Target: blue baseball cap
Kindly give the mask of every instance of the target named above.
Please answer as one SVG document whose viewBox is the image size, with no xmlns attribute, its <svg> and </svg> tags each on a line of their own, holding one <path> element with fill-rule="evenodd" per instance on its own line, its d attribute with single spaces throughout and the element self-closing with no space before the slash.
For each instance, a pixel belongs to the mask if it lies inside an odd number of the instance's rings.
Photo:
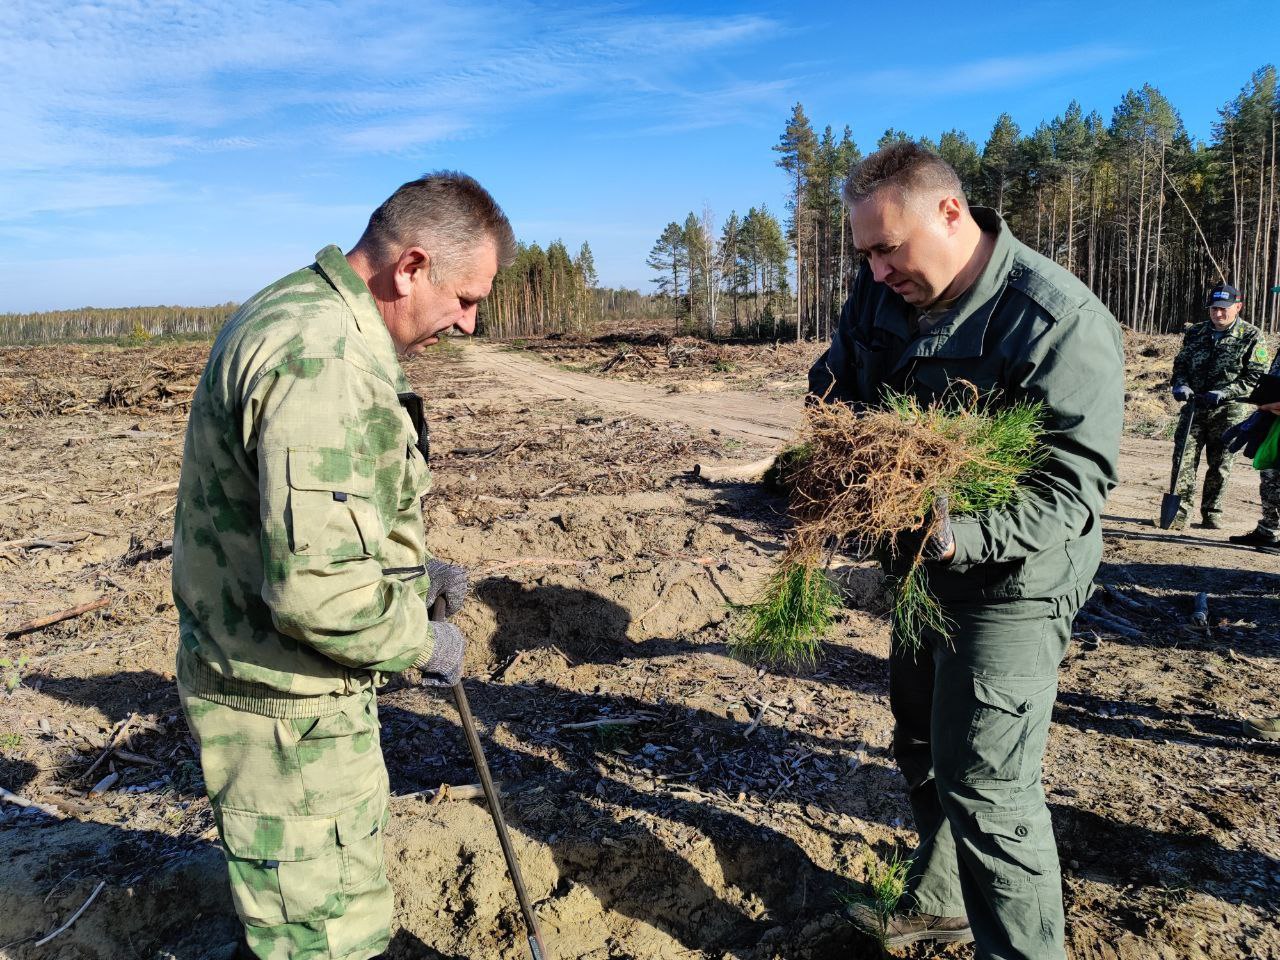
<svg viewBox="0 0 1280 960">
<path fill-rule="evenodd" d="M 1234 286 L 1223 283 L 1215 286 L 1210 290 L 1208 298 L 1208 307 L 1226 307 L 1242 301 L 1239 292 Z"/>
</svg>

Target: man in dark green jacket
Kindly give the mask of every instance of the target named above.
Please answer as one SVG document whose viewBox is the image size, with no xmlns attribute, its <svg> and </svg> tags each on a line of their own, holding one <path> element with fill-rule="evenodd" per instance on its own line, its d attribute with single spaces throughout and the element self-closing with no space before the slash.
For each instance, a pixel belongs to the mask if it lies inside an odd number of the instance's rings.
<svg viewBox="0 0 1280 960">
<path fill-rule="evenodd" d="M 1116 477 L 1123 408 L 1123 364 L 1118 323 L 1075 276 L 1020 243 L 994 211 L 969 207 L 954 171 L 933 154 L 909 142 L 885 147 L 855 167 L 845 188 L 855 246 L 865 256 L 831 346 L 809 372 L 811 394 L 858 406 L 879 407 L 887 390 L 906 392 L 927 403 L 946 397 L 958 380 L 974 385 L 984 405 L 1038 402 L 1044 406 L 1044 459 L 1015 505 L 976 517 L 949 518 L 944 505 L 924 536 L 929 583 L 952 625 L 948 638 L 927 630 L 919 653 L 906 648 L 896 623 L 889 670 L 895 756 L 907 780 L 920 840 L 910 866 L 907 906 L 880 931 L 892 948 L 920 941 L 954 942 L 975 939 L 978 958 L 1065 958 L 1060 866 L 1041 782 L 1041 765 L 1057 683 L 1057 667 L 1068 645 L 1073 617 L 1086 596 L 1102 555 L 1101 510 Z"/>
</svg>

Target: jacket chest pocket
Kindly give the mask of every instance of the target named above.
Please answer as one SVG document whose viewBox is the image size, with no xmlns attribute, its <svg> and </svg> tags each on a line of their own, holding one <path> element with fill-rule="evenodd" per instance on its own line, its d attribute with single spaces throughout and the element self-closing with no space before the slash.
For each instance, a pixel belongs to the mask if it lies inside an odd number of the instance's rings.
<svg viewBox="0 0 1280 960">
<path fill-rule="evenodd" d="M 289 492 L 288 522 L 292 553 L 303 556 L 325 556 L 331 559 L 345 559 L 374 556 L 381 539 L 381 524 L 373 501 L 375 460 L 334 449 L 289 448 L 287 465 Z"/>
<path fill-rule="evenodd" d="M 910 391 L 926 404 L 941 400 L 968 407 L 974 404 L 975 399 L 981 404 L 986 403 L 989 398 L 1002 390 L 991 370 L 980 369 L 978 358 L 959 361 L 949 358 L 944 362 L 936 359 L 918 358 L 914 363 L 910 377 Z"/>
<path fill-rule="evenodd" d="M 1211 345 L 1204 366 L 1207 383 L 1206 389 L 1211 389 L 1234 378 L 1240 371 L 1245 362 L 1246 357 L 1245 342 L 1236 338 L 1224 338 L 1221 342 Z"/>
<path fill-rule="evenodd" d="M 894 360 L 901 351 L 901 345 L 886 342 L 874 336 L 870 342 L 864 341 L 855 335 L 852 339 L 851 360 L 857 387 L 857 396 L 866 399 L 877 397 Z"/>
</svg>

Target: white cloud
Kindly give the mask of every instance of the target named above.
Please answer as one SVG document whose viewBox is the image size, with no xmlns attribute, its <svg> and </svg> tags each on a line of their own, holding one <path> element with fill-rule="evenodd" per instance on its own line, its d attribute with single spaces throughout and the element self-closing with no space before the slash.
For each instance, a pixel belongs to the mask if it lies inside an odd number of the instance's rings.
<svg viewBox="0 0 1280 960">
<path fill-rule="evenodd" d="M 663 120 L 630 133 L 648 135 L 680 133 L 766 118 L 776 123 L 776 117 L 789 103 L 793 85 L 788 79 L 765 82 L 736 84 L 709 91 L 668 90 L 649 98 L 647 103 L 664 96 L 669 100 L 666 110 L 659 113 Z M 635 112 L 640 115 L 652 115 L 647 108 Z"/>
<path fill-rule="evenodd" d="M 5 64 L 5 105 L 0 120 L 0 250 L 20 250 L 16 227 L 46 227 L 50 220 L 108 209 L 116 221 L 123 209 L 179 204 L 190 218 L 208 220 L 191 196 L 204 176 L 188 163 L 213 154 L 232 154 L 238 170 L 300 156 L 341 161 L 360 155 L 418 154 L 434 145 L 501 130 L 524 110 L 560 100 L 589 122 L 643 114 L 646 126 L 631 133 L 661 133 L 735 122 L 751 110 L 777 109 L 783 93 L 767 84 L 743 84 L 705 69 L 715 55 L 779 35 L 781 25 L 761 16 L 638 15 L 632 6 L 538 4 L 531 0 L 433 3 L 412 11 L 388 0 L 10 0 L 0 4 L 0 63 Z M 279 211 L 279 197 L 243 201 Z M 229 206 L 224 195 L 212 213 Z"/>
<path fill-rule="evenodd" d="M 29 176 L 0 179 L 0 222 L 21 220 L 38 213 L 67 213 L 114 207 L 125 207 L 162 202 L 171 195 L 172 189 L 166 181 L 154 177 L 120 174 L 85 173 L 70 177 L 57 174 L 38 173 Z"/>
<path fill-rule="evenodd" d="M 947 65 L 934 60 L 922 61 L 920 67 L 873 71 L 855 75 L 852 79 L 853 87 L 879 96 L 924 97 L 955 96 L 989 91 L 1010 90 L 1057 77 L 1084 72 L 1101 65 L 1135 57 L 1137 53 L 1121 47 L 1094 44 L 1061 50 L 1007 57 L 993 57 Z"/>
<path fill-rule="evenodd" d="M 340 134 L 339 141 L 343 147 L 360 152 L 377 153 L 393 153 L 430 143 L 439 142 L 463 134 L 471 128 L 471 124 L 459 117 L 433 116 L 427 115 L 388 120 L 372 124 Z"/>
<path fill-rule="evenodd" d="M 135 170 L 161 167 L 195 153 L 288 146 L 394 152 L 484 131 L 533 101 L 575 93 L 598 105 L 644 97 L 646 113 L 655 127 L 713 123 L 718 111 L 693 107 L 704 93 L 714 105 L 742 94 L 731 79 L 720 88 L 700 76 L 697 58 L 777 34 L 778 24 L 757 15 L 710 17 L 636 15 L 624 7 L 555 7 L 529 2 L 473 4 L 435 2 L 412 13 L 388 0 L 301 2 L 282 0 L 12 0 L 0 7 L 0 62 L 6 63 L 6 109 L 0 116 L 0 174 Z"/>
</svg>

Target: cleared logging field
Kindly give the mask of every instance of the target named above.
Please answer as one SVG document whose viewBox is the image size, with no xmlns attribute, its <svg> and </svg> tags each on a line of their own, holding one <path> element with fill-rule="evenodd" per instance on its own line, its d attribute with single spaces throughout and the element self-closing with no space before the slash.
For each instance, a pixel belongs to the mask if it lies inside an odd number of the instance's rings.
<svg viewBox="0 0 1280 960">
<path fill-rule="evenodd" d="M 426 526 L 432 549 L 473 571 L 473 595 L 457 619 L 467 638 L 467 687 L 553 957 L 604 960 L 881 960 L 880 945 L 849 926 L 838 897 L 868 880 L 868 854 L 885 859 L 914 843 L 906 786 L 892 759 L 882 582 L 876 567 L 851 559 L 836 570 L 845 599 L 812 671 L 760 670 L 727 655 L 734 609 L 754 597 L 785 539 L 784 502 L 755 485 L 693 478 L 690 465 L 759 460 L 778 405 L 799 410 L 811 345 L 660 343 L 638 330 L 625 341 L 546 339 L 518 352 L 475 341 L 408 361 L 408 378 L 431 402 L 434 480 Z M 172 682 L 177 631 L 168 554 L 187 407 L 209 345 L 155 343 L 129 348 L 99 344 L 0 349 L 0 430 L 7 466 L 0 479 L 0 634 L 62 610 L 92 610 L 3 639 L 0 669 L 0 786 L 62 814 L 0 807 L 0 954 L 18 960 L 222 960 L 236 930 L 207 797 Z M 1169 443 L 1130 436 L 1104 526 L 1107 558 L 1062 674 L 1044 773 L 1064 876 L 1072 960 L 1280 960 L 1280 818 L 1275 803 L 1280 745 L 1244 739 L 1238 717 L 1274 711 L 1280 578 L 1269 558 L 1226 542 L 1227 529 L 1169 535 L 1148 524 L 1168 474 Z M 488 813 L 474 801 L 427 802 L 417 791 L 475 781 L 452 703 L 408 676 L 381 692 L 378 717 L 394 795 L 386 858 L 398 896 L 392 960 L 466 957 L 521 960 L 527 953 Z M 1256 477 L 1233 473 L 1228 523 L 1240 530 L 1257 517 Z M 1168 380 L 1164 345 L 1138 341 L 1133 382 Z M 83 905 L 101 882 L 98 899 L 51 945 L 35 946 Z M 1209 595 L 1210 629 L 1189 622 L 1197 594 Z"/>
</svg>

